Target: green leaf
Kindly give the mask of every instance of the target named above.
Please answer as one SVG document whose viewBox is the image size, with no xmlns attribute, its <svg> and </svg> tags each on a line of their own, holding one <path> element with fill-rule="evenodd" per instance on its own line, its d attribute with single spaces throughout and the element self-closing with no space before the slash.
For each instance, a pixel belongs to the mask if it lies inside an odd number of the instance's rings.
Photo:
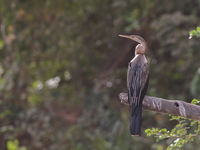
<svg viewBox="0 0 200 150">
<path fill-rule="evenodd" d="M 193 99 L 191 103 L 192 104 L 196 104 L 200 102 L 196 99 Z"/>
<path fill-rule="evenodd" d="M 195 30 L 191 30 L 189 33 L 189 38 L 190 40 L 193 36 L 200 37 L 200 27 L 199 26 L 195 28 L 197 29 Z"/>
<path fill-rule="evenodd" d="M 19 144 L 18 140 L 12 140 L 14 141 L 9 141 L 7 142 L 7 146 L 8 150 L 17 150 L 18 148 L 18 144 Z"/>
</svg>

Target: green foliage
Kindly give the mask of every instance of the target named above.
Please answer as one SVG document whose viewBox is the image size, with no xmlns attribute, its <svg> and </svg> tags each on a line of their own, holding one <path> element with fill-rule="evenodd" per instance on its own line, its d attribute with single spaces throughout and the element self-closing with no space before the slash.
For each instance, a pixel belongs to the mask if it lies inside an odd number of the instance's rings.
<svg viewBox="0 0 200 150">
<path fill-rule="evenodd" d="M 200 133 L 200 121 L 198 121 L 187 119 L 183 117 L 177 116 L 171 116 L 170 114 L 170 120 L 178 122 L 173 129 L 169 130 L 165 129 L 167 128 L 160 129 L 156 128 L 148 129 L 145 130 L 147 136 L 151 136 L 155 137 L 157 142 L 159 142 L 164 140 L 169 144 L 166 149 L 169 150 L 173 150 L 182 149 L 184 145 L 188 143 L 192 143 L 195 139 L 196 137 L 197 139 Z M 193 99 L 191 103 L 194 104 L 198 104 L 200 101 L 196 100 L 198 99 Z"/>
<path fill-rule="evenodd" d="M 7 142 L 7 149 L 10 150 L 27 150 L 26 147 L 22 146 L 19 146 L 19 141 L 15 139 L 16 140 L 11 140 Z"/>
<path fill-rule="evenodd" d="M 194 75 L 194 76 L 191 82 L 190 86 L 190 90 L 192 95 L 198 97 L 200 96 L 200 68 L 199 68 Z"/>
<path fill-rule="evenodd" d="M 193 99 L 191 103 L 192 104 L 196 104 L 200 103 L 200 101 L 196 99 Z"/>
<path fill-rule="evenodd" d="M 200 95 L 199 96 L 200 90 L 200 69 L 199 67 L 194 75 L 190 85 L 190 89 L 191 93 L 194 97 L 199 97 Z M 200 36 L 200 28 L 199 26 L 195 28 L 197 29 L 195 30 L 193 30 L 189 32 L 190 36 L 189 38 L 193 38 L 191 37 L 195 36 L 199 38 Z"/>
<path fill-rule="evenodd" d="M 191 37 L 196 37 L 200 38 L 200 27 L 198 27 L 200 26 L 196 27 L 196 29 L 189 32 L 189 39 L 193 38 Z"/>
</svg>

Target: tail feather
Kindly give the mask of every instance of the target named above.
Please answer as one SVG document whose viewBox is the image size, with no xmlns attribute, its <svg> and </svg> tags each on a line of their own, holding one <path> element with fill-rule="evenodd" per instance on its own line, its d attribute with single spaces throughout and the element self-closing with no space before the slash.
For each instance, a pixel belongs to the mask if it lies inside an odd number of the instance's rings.
<svg viewBox="0 0 200 150">
<path fill-rule="evenodd" d="M 142 122 L 142 105 L 137 105 L 133 103 L 131 107 L 131 114 L 130 129 L 131 135 L 140 135 Z"/>
</svg>

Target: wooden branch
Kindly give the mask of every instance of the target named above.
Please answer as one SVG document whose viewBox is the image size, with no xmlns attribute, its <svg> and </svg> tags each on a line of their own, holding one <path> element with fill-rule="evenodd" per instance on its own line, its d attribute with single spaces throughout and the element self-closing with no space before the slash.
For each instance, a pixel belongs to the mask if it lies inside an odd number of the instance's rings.
<svg viewBox="0 0 200 150">
<path fill-rule="evenodd" d="M 149 110 L 157 112 L 165 113 L 170 114 L 177 116 L 187 117 L 187 118 L 196 120 L 200 121 L 200 106 L 188 103 L 178 100 L 169 100 L 161 98 L 153 97 L 149 96 L 145 96 L 145 97 L 143 101 L 143 108 Z M 120 93 L 119 96 L 121 103 L 128 105 L 129 105 L 127 93 Z"/>
</svg>

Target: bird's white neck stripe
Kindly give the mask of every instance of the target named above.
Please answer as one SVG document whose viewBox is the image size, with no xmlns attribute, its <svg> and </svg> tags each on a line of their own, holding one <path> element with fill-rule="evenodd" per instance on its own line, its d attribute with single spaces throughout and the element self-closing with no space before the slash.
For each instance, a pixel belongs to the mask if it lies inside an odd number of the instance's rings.
<svg viewBox="0 0 200 150">
<path fill-rule="evenodd" d="M 141 54 L 136 54 L 135 56 L 130 62 L 134 61 L 134 59 L 135 59 Z"/>
</svg>

